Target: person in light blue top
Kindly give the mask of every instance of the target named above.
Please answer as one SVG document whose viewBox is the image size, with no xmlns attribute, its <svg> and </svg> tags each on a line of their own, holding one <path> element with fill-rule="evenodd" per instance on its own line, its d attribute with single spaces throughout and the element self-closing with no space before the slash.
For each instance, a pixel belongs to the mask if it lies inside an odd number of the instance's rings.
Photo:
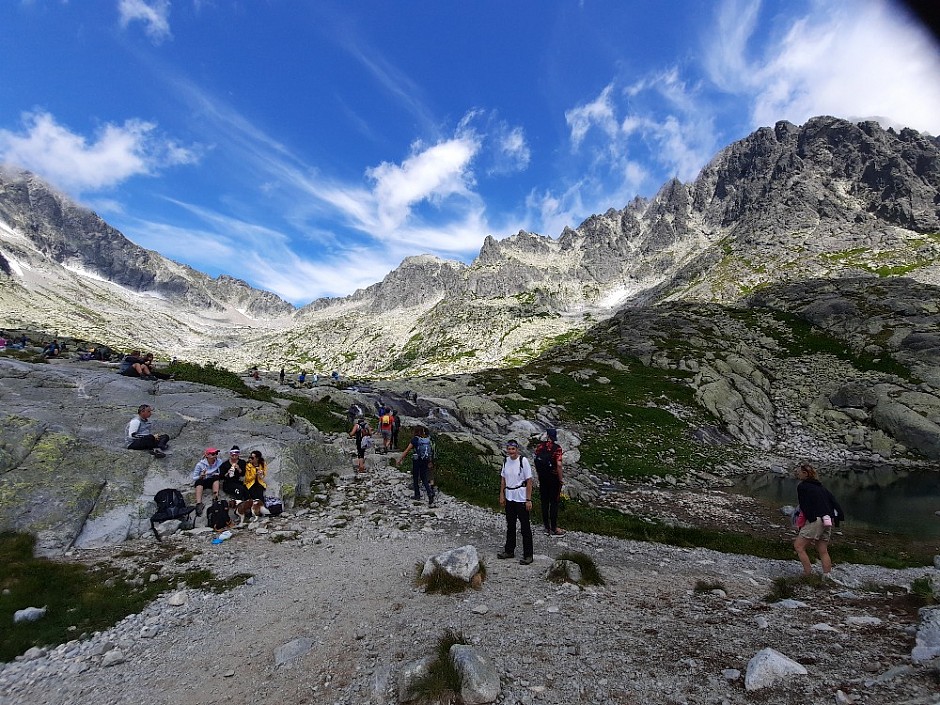
<svg viewBox="0 0 940 705">
<path fill-rule="evenodd" d="M 204 455 L 196 464 L 192 473 L 192 479 L 194 483 L 196 502 L 196 514 L 201 516 L 205 506 L 202 500 L 203 490 L 210 487 L 213 495 L 213 500 L 217 500 L 219 496 L 221 474 L 220 469 L 222 464 L 219 458 L 219 449 L 209 447 L 205 450 Z"/>
</svg>

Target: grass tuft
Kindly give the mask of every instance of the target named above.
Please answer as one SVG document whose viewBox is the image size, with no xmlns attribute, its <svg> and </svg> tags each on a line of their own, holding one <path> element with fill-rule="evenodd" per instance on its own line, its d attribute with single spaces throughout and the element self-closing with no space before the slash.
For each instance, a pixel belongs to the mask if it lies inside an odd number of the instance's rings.
<svg viewBox="0 0 940 705">
<path fill-rule="evenodd" d="M 468 640 L 459 632 L 449 629 L 438 639 L 435 650 L 434 659 L 430 664 L 426 675 L 414 683 L 412 691 L 418 700 L 422 700 L 426 702 L 453 702 L 458 698 L 461 688 L 460 677 L 450 657 L 450 647 L 456 644 L 469 644 Z"/>
<path fill-rule="evenodd" d="M 471 583 L 454 576 L 437 566 L 428 576 L 422 576 L 423 564 L 419 563 L 416 565 L 418 576 L 415 583 L 424 587 L 426 593 L 447 595 L 463 592 L 472 587 Z M 485 569 L 481 561 L 478 572 L 481 584 L 485 578 Z"/>
<path fill-rule="evenodd" d="M 584 553 L 572 551 L 566 551 L 559 555 L 549 570 L 548 578 L 554 582 L 574 582 L 565 567 L 558 562 L 563 561 L 569 561 L 578 565 L 581 571 L 581 580 L 576 583 L 582 586 L 589 585 L 602 585 L 606 584 L 593 558 Z"/>
<path fill-rule="evenodd" d="M 923 606 L 933 605 L 937 603 L 931 578 L 927 576 L 924 576 L 911 581 L 911 593 L 917 600 L 921 602 Z"/>
</svg>

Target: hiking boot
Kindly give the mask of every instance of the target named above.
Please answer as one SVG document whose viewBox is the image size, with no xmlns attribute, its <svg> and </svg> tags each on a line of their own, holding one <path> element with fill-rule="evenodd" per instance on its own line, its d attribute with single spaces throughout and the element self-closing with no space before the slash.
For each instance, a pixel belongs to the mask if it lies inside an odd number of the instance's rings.
<svg viewBox="0 0 940 705">
<path fill-rule="evenodd" d="M 532 556 L 526 556 L 528 557 L 524 557 L 518 562 L 522 565 L 527 565 L 531 564 L 534 560 Z"/>
<path fill-rule="evenodd" d="M 433 507 L 434 505 L 435 499 L 435 495 L 433 492 L 429 497 L 429 507 Z"/>
<path fill-rule="evenodd" d="M 544 527 L 543 531 L 546 536 L 552 536 L 553 534 L 549 527 Z"/>
<path fill-rule="evenodd" d="M 549 535 L 556 537 L 564 536 L 566 533 L 566 531 L 561 529 L 557 529 Z"/>
<path fill-rule="evenodd" d="M 203 502 L 200 502 L 196 504 L 196 515 L 198 516 L 202 516 L 205 506 Z"/>
<path fill-rule="evenodd" d="M 497 553 L 497 558 L 500 559 L 510 559 L 514 557 L 513 553 L 504 552 L 501 552 Z"/>
<path fill-rule="evenodd" d="M 159 448 L 154 448 L 150 450 L 150 454 L 157 458 L 165 458 L 166 454 Z"/>
</svg>

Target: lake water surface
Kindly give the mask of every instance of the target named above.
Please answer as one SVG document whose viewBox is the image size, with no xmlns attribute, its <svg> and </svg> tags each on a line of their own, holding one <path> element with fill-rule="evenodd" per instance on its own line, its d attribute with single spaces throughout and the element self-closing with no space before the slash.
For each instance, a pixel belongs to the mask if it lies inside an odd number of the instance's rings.
<svg viewBox="0 0 940 705">
<path fill-rule="evenodd" d="M 940 509 L 940 471 L 909 471 L 883 465 L 860 465 L 837 469 L 820 468 L 820 480 L 835 496 L 846 513 L 849 527 L 863 525 L 869 528 L 919 539 L 940 539 L 940 517 L 936 514 Z M 796 479 L 772 472 L 739 477 L 731 490 L 779 506 L 797 504 Z"/>
</svg>

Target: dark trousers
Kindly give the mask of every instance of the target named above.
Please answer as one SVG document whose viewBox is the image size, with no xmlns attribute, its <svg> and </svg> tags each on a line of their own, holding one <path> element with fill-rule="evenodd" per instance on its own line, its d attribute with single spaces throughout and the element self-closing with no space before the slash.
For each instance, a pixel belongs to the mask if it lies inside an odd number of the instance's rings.
<svg viewBox="0 0 940 705">
<path fill-rule="evenodd" d="M 244 500 L 248 498 L 248 491 L 243 482 L 237 479 L 227 478 L 222 481 L 222 491 L 238 500 Z"/>
<path fill-rule="evenodd" d="M 419 460 L 412 457 L 412 468 L 413 494 L 416 499 L 420 499 L 419 479 L 424 488 L 430 500 L 433 496 L 433 491 L 430 485 L 429 478 L 429 464 L 427 460 Z"/>
<path fill-rule="evenodd" d="M 150 450 L 154 448 L 166 449 L 169 439 L 168 434 L 162 434 L 157 437 L 151 435 L 133 438 L 128 446 L 129 449 L 138 450 Z"/>
<path fill-rule="evenodd" d="M 514 555 L 516 544 L 516 521 L 520 521 L 523 543 L 523 557 L 529 557 L 533 556 L 533 537 L 530 524 L 530 517 L 525 502 L 515 502 L 506 500 L 505 510 L 507 526 L 506 533 L 506 540 L 504 548 L 505 553 Z"/>
<path fill-rule="evenodd" d="M 558 526 L 557 521 L 558 517 L 560 485 L 556 472 L 538 472 L 541 507 L 543 525 L 547 531 L 553 532 L 557 530 Z"/>
</svg>

